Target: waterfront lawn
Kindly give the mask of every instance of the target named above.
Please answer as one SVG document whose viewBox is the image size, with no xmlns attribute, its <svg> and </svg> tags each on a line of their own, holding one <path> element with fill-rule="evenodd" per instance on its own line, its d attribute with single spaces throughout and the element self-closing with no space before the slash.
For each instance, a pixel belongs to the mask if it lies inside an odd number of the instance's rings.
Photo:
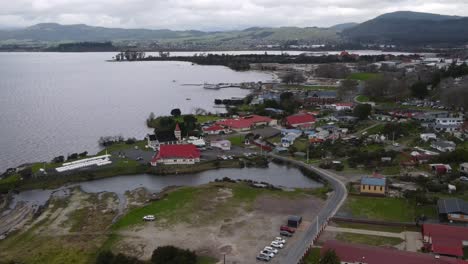
<svg viewBox="0 0 468 264">
<path fill-rule="evenodd" d="M 145 148 L 147 141 L 143 140 L 140 140 L 133 144 L 127 144 L 124 142 L 113 144 L 105 148 L 96 154 L 98 155 L 102 155 L 106 154 L 106 149 L 107 151 L 107 153 L 110 154 L 115 152 L 122 151 L 126 149 L 131 149 L 136 147 L 141 150 L 153 151 L 149 148 Z"/>
<path fill-rule="evenodd" d="M 361 234 L 347 233 L 339 233 L 335 238 L 340 241 L 356 244 L 363 244 L 373 246 L 394 246 L 399 244 L 405 241 L 399 238 L 378 236 Z"/>
<path fill-rule="evenodd" d="M 235 146 L 243 146 L 244 144 L 245 137 L 246 136 L 238 134 L 240 135 L 236 135 L 228 138 L 228 139 L 234 147 Z"/>
<path fill-rule="evenodd" d="M 345 203 L 343 209 L 351 213 L 353 218 L 361 218 L 375 220 L 397 222 L 413 222 L 417 216 L 424 215 L 430 218 L 436 218 L 436 213 L 435 206 L 416 206 L 416 202 L 410 200 L 398 198 L 380 197 L 356 196 L 349 196 Z"/>
<path fill-rule="evenodd" d="M 374 78 L 378 77 L 380 75 L 377 73 L 370 73 L 364 72 L 361 72 L 357 73 L 353 73 L 348 76 L 348 79 L 350 79 L 364 81 Z"/>
<path fill-rule="evenodd" d="M 319 264 L 320 258 L 320 248 L 312 248 L 306 256 L 303 261 L 304 264 Z"/>
<path fill-rule="evenodd" d="M 13 189 L 19 184 L 21 177 L 19 174 L 14 174 L 2 179 L 0 179 L 0 193 L 7 192 L 12 189 Z"/>
<path fill-rule="evenodd" d="M 142 217 L 149 214 L 155 215 L 157 219 L 157 223 L 163 225 L 171 225 L 181 221 L 195 225 L 202 223 L 204 224 L 226 218 L 235 213 L 238 207 L 240 206 L 247 210 L 252 210 L 253 203 L 258 196 L 263 195 L 267 195 L 292 199 L 300 197 L 304 195 L 320 195 L 321 188 L 315 189 L 297 189 L 293 191 L 288 191 L 264 189 L 260 189 L 251 187 L 246 183 L 237 183 L 219 182 L 196 187 L 182 187 L 172 191 L 163 199 L 158 201 L 152 202 L 148 205 L 130 210 L 127 214 L 120 218 L 112 227 L 113 230 L 119 230 L 143 223 Z M 222 203 L 215 203 L 220 188 L 226 188 L 232 190 L 232 196 Z M 159 223 L 158 219 L 165 219 Z M 210 207 L 210 210 L 206 210 L 205 207 Z M 193 217 L 195 213 L 198 217 Z M 212 213 L 215 209 L 215 214 Z"/>
<path fill-rule="evenodd" d="M 370 101 L 370 98 L 368 96 L 362 95 L 360 95 L 356 97 L 356 99 L 357 101 L 362 103 Z"/>
</svg>

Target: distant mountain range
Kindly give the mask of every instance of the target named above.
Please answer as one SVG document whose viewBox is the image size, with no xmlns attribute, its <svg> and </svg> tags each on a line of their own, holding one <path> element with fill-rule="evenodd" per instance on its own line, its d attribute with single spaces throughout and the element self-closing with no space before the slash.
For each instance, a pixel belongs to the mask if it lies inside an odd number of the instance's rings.
<svg viewBox="0 0 468 264">
<path fill-rule="evenodd" d="M 82 24 L 70 25 L 62 25 L 54 23 L 44 23 L 19 29 L 0 30 L 0 43 L 44 42 L 46 43 L 83 42 L 87 41 L 98 42 L 110 41 L 115 42 L 149 42 L 156 41 L 164 45 L 203 47 L 212 47 L 243 48 L 264 45 L 278 44 L 282 45 L 311 44 L 373 43 L 382 44 L 416 45 L 447 44 L 468 44 L 468 17 L 450 16 L 404 11 L 385 14 L 360 24 L 354 23 L 339 24 L 328 28 L 308 27 L 304 28 L 294 27 L 281 27 L 277 28 L 259 27 L 254 27 L 243 30 L 208 32 L 194 30 L 178 31 L 163 29 L 159 30 L 143 29 L 130 29 L 95 27 Z"/>
<path fill-rule="evenodd" d="M 351 41 L 369 43 L 381 43 L 407 45 L 447 44 L 464 44 L 468 43 L 468 17 L 449 16 L 434 14 L 402 11 L 382 15 L 353 27 L 343 30 L 342 36 Z"/>
</svg>

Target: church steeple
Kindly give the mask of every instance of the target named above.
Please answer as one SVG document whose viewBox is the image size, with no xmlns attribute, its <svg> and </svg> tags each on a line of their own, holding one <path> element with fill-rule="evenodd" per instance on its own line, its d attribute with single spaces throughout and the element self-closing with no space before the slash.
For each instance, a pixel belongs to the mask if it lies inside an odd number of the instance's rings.
<svg viewBox="0 0 468 264">
<path fill-rule="evenodd" d="M 181 131 L 180 127 L 178 123 L 176 123 L 176 128 L 175 126 L 174 134 L 178 141 L 181 141 L 182 140 Z"/>
</svg>

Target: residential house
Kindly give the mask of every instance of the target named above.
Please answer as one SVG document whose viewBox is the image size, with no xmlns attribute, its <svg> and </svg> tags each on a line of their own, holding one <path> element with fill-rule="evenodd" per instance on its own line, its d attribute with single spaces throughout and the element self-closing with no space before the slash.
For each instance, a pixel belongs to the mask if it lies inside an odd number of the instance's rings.
<svg viewBox="0 0 468 264">
<path fill-rule="evenodd" d="M 298 135 L 294 133 L 290 133 L 281 138 L 281 146 L 285 148 L 288 148 L 295 143 L 293 142 L 301 135 Z"/>
<path fill-rule="evenodd" d="M 374 175 L 371 177 L 365 177 L 361 178 L 360 189 L 360 193 L 362 194 L 375 195 L 380 195 L 385 196 L 386 194 L 386 178 L 378 175 Z"/>
<path fill-rule="evenodd" d="M 308 91 L 305 96 L 304 98 L 301 98 L 303 102 L 302 103 L 307 106 L 310 105 L 321 105 L 330 104 L 335 102 L 337 98 L 337 92 L 335 91 Z"/>
<path fill-rule="evenodd" d="M 439 219 L 442 221 L 451 221 L 468 222 L 468 202 L 457 198 L 440 198 L 438 201 L 438 209 Z M 468 236 L 467 239 L 468 241 Z"/>
<path fill-rule="evenodd" d="M 462 117 L 443 117 L 439 118 L 436 118 L 434 122 L 433 128 L 438 132 L 445 133 L 452 133 L 458 131 L 462 127 L 463 121 L 464 121 Z"/>
<path fill-rule="evenodd" d="M 447 173 L 451 173 L 452 171 L 452 169 L 450 165 L 448 164 L 429 164 L 430 167 L 433 172 L 439 175 L 445 174 Z"/>
<path fill-rule="evenodd" d="M 328 251 L 330 250 L 334 251 L 340 260 L 341 264 L 394 264 L 398 263 L 403 264 L 463 264 L 465 261 L 453 258 L 441 256 L 436 257 L 433 255 L 416 252 L 412 252 L 386 247 L 378 247 L 352 243 L 348 243 L 335 240 L 327 240 L 320 251 L 322 256 Z"/>
<path fill-rule="evenodd" d="M 151 161 L 151 166 L 156 166 L 160 164 L 171 165 L 181 165 L 194 164 L 200 161 L 200 152 L 196 146 L 192 144 L 181 144 L 179 145 L 160 145 L 159 150 L 156 154 Z"/>
<path fill-rule="evenodd" d="M 302 128 L 300 129 L 308 128 L 312 127 L 316 121 L 316 119 L 313 115 L 306 113 L 299 113 L 286 117 L 285 122 L 285 123 L 287 127 L 296 128 Z"/>
<path fill-rule="evenodd" d="M 455 150 L 456 148 L 456 144 L 452 141 L 435 141 L 431 143 L 431 147 L 441 152 L 451 152 Z"/>
<path fill-rule="evenodd" d="M 432 133 L 424 133 L 420 134 L 421 141 L 422 140 L 426 142 L 430 140 L 436 140 L 437 138 L 436 134 Z"/>
<path fill-rule="evenodd" d="M 377 114 L 373 115 L 373 116 L 375 120 L 388 122 L 392 121 L 393 118 L 391 116 L 382 114 Z"/>
<path fill-rule="evenodd" d="M 353 103 L 334 103 L 336 104 L 332 104 L 331 107 L 337 111 L 341 111 L 352 110 L 354 105 Z"/>
<path fill-rule="evenodd" d="M 464 257 L 463 247 L 468 245 L 468 228 L 464 227 L 444 225 L 442 224 L 423 224 L 422 229 L 423 242 L 425 249 L 436 254 L 447 256 L 451 256 L 455 257 L 460 258 Z"/>
<path fill-rule="evenodd" d="M 466 162 L 461 164 L 460 165 L 459 172 L 464 175 L 468 175 L 468 163 Z"/>
<path fill-rule="evenodd" d="M 277 120 L 267 117 L 256 115 L 248 115 L 250 116 L 245 116 L 237 118 L 234 118 L 217 121 L 215 124 L 224 127 L 224 128 L 238 132 L 248 131 L 256 127 L 263 126 L 277 126 Z"/>
</svg>

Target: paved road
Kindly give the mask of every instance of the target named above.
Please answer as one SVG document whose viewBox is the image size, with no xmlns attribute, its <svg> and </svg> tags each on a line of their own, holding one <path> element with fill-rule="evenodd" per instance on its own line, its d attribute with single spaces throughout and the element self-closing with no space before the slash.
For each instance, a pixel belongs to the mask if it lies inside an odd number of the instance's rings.
<svg viewBox="0 0 468 264">
<path fill-rule="evenodd" d="M 269 156 L 275 158 L 292 163 L 298 166 L 306 167 L 318 174 L 330 184 L 334 190 L 327 201 L 325 205 L 319 213 L 317 217 L 303 234 L 296 234 L 296 236 L 300 236 L 298 242 L 296 242 L 294 246 L 290 248 L 285 258 L 281 263 L 286 263 L 290 264 L 299 263 L 302 258 L 310 246 L 313 245 L 314 239 L 317 238 L 321 231 L 327 224 L 329 219 L 334 216 L 347 197 L 347 189 L 343 182 L 340 181 L 338 175 L 333 173 L 305 163 L 270 153 Z"/>
</svg>

